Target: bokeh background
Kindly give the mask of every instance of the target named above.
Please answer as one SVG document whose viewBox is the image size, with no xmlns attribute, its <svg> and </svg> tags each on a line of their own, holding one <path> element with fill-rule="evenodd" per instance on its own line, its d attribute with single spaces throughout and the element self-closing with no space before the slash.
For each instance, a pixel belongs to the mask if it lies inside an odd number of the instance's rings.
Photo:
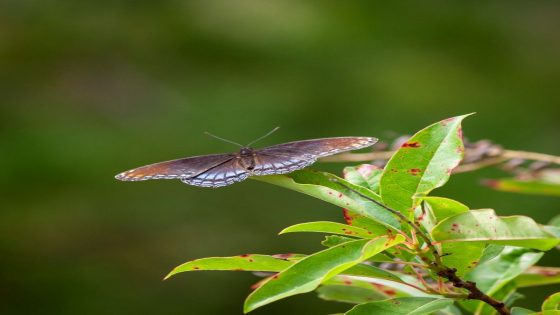
<svg viewBox="0 0 560 315">
<path fill-rule="evenodd" d="M 0 158 L 2 180 L 0 219 L 0 313 L 5 314 L 241 314 L 243 300 L 256 277 L 240 272 L 205 272 L 184 274 L 163 283 L 161 279 L 175 265 L 194 258 L 249 253 L 311 252 L 319 249 L 319 235 L 275 235 L 285 226 L 311 220 L 340 220 L 340 209 L 297 193 L 251 180 L 219 190 L 189 187 L 176 181 L 118 182 L 113 177 L 115 173 L 148 163 L 191 155 L 231 151 L 237 148 L 202 135 L 206 130 L 239 142 L 248 142 L 278 125 L 283 128 L 260 145 L 310 138 L 348 135 L 375 136 L 385 140 L 413 132 L 433 122 L 457 114 L 478 112 L 464 122 L 464 135 L 473 140 L 488 138 L 507 147 L 560 155 L 560 3 L 555 1 L 426 2 L 316 1 L 271 0 L 151 1 L 61 1 L 5 0 L 0 2 Z M 504 175 L 494 169 L 456 176 L 436 194 L 458 199 L 474 208 L 493 207 L 501 214 L 526 214 L 544 224 L 559 211 L 558 198 L 517 195 L 487 190 L 478 183 L 483 178 Z M 348 305 L 321 301 L 311 293 L 266 306 L 253 314 L 327 314 L 348 309 Z M 520 305 L 537 309 L 544 296 L 560 288 L 549 286 L 530 291 Z M 315 164 L 315 168 L 340 172 L 342 164 Z M 558 265 L 558 254 L 544 257 L 542 264 Z"/>
</svg>

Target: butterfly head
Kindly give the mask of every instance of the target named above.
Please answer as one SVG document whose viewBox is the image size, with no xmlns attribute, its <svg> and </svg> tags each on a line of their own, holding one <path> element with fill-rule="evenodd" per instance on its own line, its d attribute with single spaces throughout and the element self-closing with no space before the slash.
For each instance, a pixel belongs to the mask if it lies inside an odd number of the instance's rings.
<svg viewBox="0 0 560 315">
<path fill-rule="evenodd" d="M 242 147 L 239 152 L 239 155 L 243 157 L 246 157 L 253 156 L 253 149 L 249 147 Z"/>
</svg>

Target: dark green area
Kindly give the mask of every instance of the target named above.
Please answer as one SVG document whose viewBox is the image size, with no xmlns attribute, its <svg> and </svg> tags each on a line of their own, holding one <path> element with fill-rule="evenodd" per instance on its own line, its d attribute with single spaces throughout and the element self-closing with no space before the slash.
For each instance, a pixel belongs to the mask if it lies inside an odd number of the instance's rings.
<svg viewBox="0 0 560 315">
<path fill-rule="evenodd" d="M 283 128 L 260 145 L 308 138 L 351 135 L 375 136 L 384 140 L 415 131 L 437 120 L 470 112 L 479 113 L 464 122 L 464 134 L 471 139 L 489 138 L 507 147 L 560 155 L 560 4 L 556 2 L 409 2 L 374 4 L 369 1 L 334 2 L 268 1 L 51 1 L 9 0 L 0 2 L 0 163 L 3 167 L 0 216 L 0 313 L 10 314 L 240 314 L 249 286 L 258 279 L 245 273 L 188 273 L 163 282 L 161 278 L 177 265 L 193 258 L 251 253 L 311 252 L 318 249 L 319 235 L 276 235 L 282 228 L 299 222 L 341 219 L 340 210 L 316 199 L 252 180 L 217 190 L 186 186 L 176 181 L 118 182 L 112 178 L 118 172 L 152 162 L 185 156 L 235 150 L 232 146 L 201 135 L 206 130 L 239 142 L 248 142 L 278 125 Z M 558 213 L 558 198 L 500 193 L 479 185 L 480 178 L 502 176 L 497 170 L 458 175 L 435 194 L 456 199 L 474 208 L 493 207 L 500 214 L 525 214 L 543 224 Z M 311 294 L 294 297 L 256 310 L 253 314 L 327 314 L 348 309 L 348 305 L 323 302 Z M 519 305 L 538 310 L 544 296 L 559 290 L 556 285 L 528 290 Z M 343 164 L 318 164 L 313 167 L 340 173 Z M 554 252 L 544 256 L 541 264 L 558 265 L 558 253 Z"/>
</svg>

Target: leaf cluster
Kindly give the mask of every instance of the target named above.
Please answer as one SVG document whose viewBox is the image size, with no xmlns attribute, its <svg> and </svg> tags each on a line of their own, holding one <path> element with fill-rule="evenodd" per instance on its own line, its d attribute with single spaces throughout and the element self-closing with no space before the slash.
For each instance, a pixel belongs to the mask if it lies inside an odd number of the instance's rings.
<svg viewBox="0 0 560 315">
<path fill-rule="evenodd" d="M 501 301 L 507 311 L 522 296 L 516 291 L 520 288 L 560 282 L 560 268 L 535 266 L 545 251 L 554 249 L 560 242 L 560 228 L 558 222 L 544 226 L 525 216 L 499 217 L 493 209 L 473 209 L 455 200 L 429 195 L 433 190 L 445 184 L 464 155 L 461 124 L 467 115 L 450 118 L 433 124 L 419 131 L 400 146 L 382 169 L 368 164 L 345 167 L 343 179 L 330 173 L 303 170 L 284 175 L 264 176 L 256 179 L 314 197 L 342 208 L 344 223 L 323 221 L 297 224 L 286 228 L 280 233 L 313 232 L 328 234 L 322 243 L 326 249 L 308 255 L 296 254 L 271 255 L 249 254 L 231 257 L 214 257 L 195 260 L 179 265 L 167 275 L 166 279 L 181 272 L 207 270 L 238 270 L 256 272 L 264 276 L 253 288 L 244 305 L 244 311 L 249 312 L 272 302 L 298 294 L 315 291 L 321 299 L 352 304 L 346 314 L 459 314 L 466 312 L 476 314 L 493 314 L 499 311 L 489 304 L 487 300 Z M 557 312 L 560 296 L 556 293 L 544 302 L 542 312 Z M 468 285 L 474 286 L 489 298 L 481 299 L 474 296 Z M 515 314 L 530 314 L 536 312 L 514 307 L 511 312 Z M 451 271 L 452 277 L 444 274 Z"/>
</svg>

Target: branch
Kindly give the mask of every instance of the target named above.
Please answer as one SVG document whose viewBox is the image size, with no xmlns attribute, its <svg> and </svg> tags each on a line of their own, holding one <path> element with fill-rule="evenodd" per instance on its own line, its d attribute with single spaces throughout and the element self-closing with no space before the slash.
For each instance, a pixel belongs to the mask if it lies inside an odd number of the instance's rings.
<svg viewBox="0 0 560 315">
<path fill-rule="evenodd" d="M 560 165 L 560 156 L 556 156 L 547 154 L 526 151 L 506 150 L 500 148 L 492 147 L 493 151 L 485 152 L 480 150 L 480 148 L 475 147 L 465 149 L 465 160 L 452 172 L 459 173 L 473 171 L 486 167 L 501 164 L 507 161 L 516 159 L 521 160 L 535 161 L 553 164 Z M 323 162 L 360 162 L 383 161 L 389 160 L 396 151 L 377 151 L 368 153 L 344 153 L 319 159 Z"/>
<path fill-rule="evenodd" d="M 441 255 L 426 233 L 424 233 L 420 227 L 409 219 L 403 214 L 401 212 L 391 208 L 380 202 L 350 187 L 344 183 L 334 178 L 333 177 L 332 181 L 348 189 L 363 198 L 375 203 L 390 212 L 399 217 L 402 221 L 407 223 L 424 241 L 432 253 L 434 258 L 432 261 L 429 256 L 424 254 L 419 249 L 418 254 L 424 262 L 428 263 L 430 269 L 434 271 L 439 276 L 447 279 L 452 283 L 454 287 L 466 289 L 470 293 L 465 297 L 468 299 L 479 300 L 491 305 L 500 315 L 509 315 L 511 314 L 505 303 L 497 300 L 485 294 L 477 287 L 475 282 L 465 281 L 460 278 L 456 275 L 456 269 L 445 266 L 442 261 Z"/>
</svg>

